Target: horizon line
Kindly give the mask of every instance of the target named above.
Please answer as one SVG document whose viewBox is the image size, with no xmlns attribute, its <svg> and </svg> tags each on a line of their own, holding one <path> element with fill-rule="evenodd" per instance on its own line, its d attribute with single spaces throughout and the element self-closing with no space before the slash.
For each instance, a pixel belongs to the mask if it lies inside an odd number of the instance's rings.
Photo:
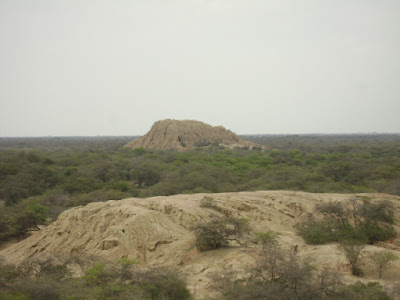
<svg viewBox="0 0 400 300">
<path fill-rule="evenodd" d="M 361 132 L 339 133 L 328 133 L 317 132 L 313 133 L 256 133 L 236 134 L 242 136 L 295 136 L 304 135 L 302 136 L 311 135 L 315 135 L 319 136 L 323 135 L 327 136 L 332 135 L 387 135 L 400 135 L 400 132 Z M 48 135 L 26 136 L 0 136 L 0 139 L 11 138 L 94 138 L 98 138 L 105 137 L 103 138 L 122 137 L 140 137 L 145 135 L 146 134 L 142 135 Z"/>
</svg>

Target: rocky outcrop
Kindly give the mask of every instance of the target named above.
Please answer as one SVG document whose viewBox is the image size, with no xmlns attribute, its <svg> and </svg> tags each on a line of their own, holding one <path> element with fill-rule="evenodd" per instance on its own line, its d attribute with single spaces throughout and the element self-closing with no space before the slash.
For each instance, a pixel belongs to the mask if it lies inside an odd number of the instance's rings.
<svg viewBox="0 0 400 300">
<path fill-rule="evenodd" d="M 171 150 L 180 151 L 184 151 L 200 147 L 212 145 L 219 145 L 231 148 L 238 147 L 246 147 L 250 149 L 257 147 L 262 149 L 262 147 L 253 143 L 244 140 L 230 130 L 228 130 L 221 126 L 214 127 L 200 121 L 188 120 L 181 121 L 180 120 L 169 120 L 156 121 L 149 132 L 140 138 L 125 145 L 125 147 L 132 148 L 140 148 L 165 151 Z"/>
</svg>

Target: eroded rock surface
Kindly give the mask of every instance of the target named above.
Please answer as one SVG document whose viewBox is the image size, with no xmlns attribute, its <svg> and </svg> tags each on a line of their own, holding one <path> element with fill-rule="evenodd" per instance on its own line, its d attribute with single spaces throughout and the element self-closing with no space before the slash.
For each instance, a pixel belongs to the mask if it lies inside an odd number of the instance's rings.
<svg viewBox="0 0 400 300">
<path fill-rule="evenodd" d="M 92 203 L 84 207 L 76 207 L 62 213 L 55 222 L 24 240 L 0 251 L 0 256 L 13 263 L 19 263 L 28 258 L 43 259 L 56 256 L 61 257 L 78 256 L 84 259 L 96 257 L 97 259 L 116 261 L 122 258 L 129 258 L 137 261 L 144 266 L 174 265 L 184 275 L 193 294 L 200 299 L 206 295 L 211 295 L 212 275 L 221 272 L 227 268 L 233 268 L 240 276 L 245 274 L 248 267 L 254 264 L 254 243 L 244 247 L 237 245 L 217 250 L 198 252 L 194 245 L 193 225 L 199 222 L 206 222 L 214 216 L 228 215 L 248 219 L 253 232 L 263 232 L 274 231 L 279 233 L 278 240 L 287 253 L 295 251 L 300 258 L 311 258 L 318 267 L 330 267 L 342 273 L 349 282 L 355 279 L 350 274 L 345 258 L 335 243 L 320 246 L 308 245 L 296 234 L 295 225 L 299 222 L 305 220 L 309 214 L 314 213 L 315 205 L 322 202 L 337 201 L 345 202 L 355 198 L 369 197 L 371 201 L 390 200 L 395 208 L 396 231 L 400 232 L 399 224 L 400 210 L 400 197 L 381 194 L 364 194 L 356 195 L 334 194 L 315 194 L 300 192 L 278 191 L 259 191 L 231 193 L 180 195 L 142 199 L 134 198 L 115 201 Z M 391 241 L 374 245 L 368 245 L 365 249 L 366 255 L 375 251 L 388 250 L 400 256 L 400 240 L 397 238 Z M 400 261 L 396 261 L 387 273 L 386 279 L 400 280 Z M 363 268 L 366 272 L 366 276 L 363 280 L 378 280 L 368 260 Z M 218 210 L 199 206 L 202 199 L 206 196 L 212 198 Z"/>
<path fill-rule="evenodd" d="M 150 131 L 145 135 L 125 145 L 125 147 L 132 148 L 141 148 L 166 151 L 171 150 L 180 151 L 184 151 L 207 145 L 216 144 L 230 148 L 237 147 L 247 147 L 251 149 L 255 147 L 263 148 L 263 147 L 244 140 L 230 130 L 228 130 L 221 126 L 214 127 L 203 122 L 192 120 L 171 120 L 169 119 L 155 122 Z"/>
</svg>

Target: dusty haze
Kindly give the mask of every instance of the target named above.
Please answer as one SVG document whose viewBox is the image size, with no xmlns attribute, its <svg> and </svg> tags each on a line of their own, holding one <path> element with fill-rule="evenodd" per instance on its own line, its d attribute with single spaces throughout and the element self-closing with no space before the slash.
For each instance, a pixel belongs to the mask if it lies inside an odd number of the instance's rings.
<svg viewBox="0 0 400 300">
<path fill-rule="evenodd" d="M 324 1 L 238 0 L 99 1 L 1 0 L 0 6 L 0 136 L 143 135 L 157 119 L 197 119 L 215 126 L 221 125 L 239 134 L 266 133 L 337 133 L 400 132 L 400 123 L 397 115 L 400 110 L 400 2 L 396 0 L 371 1 L 357 0 Z"/>
</svg>

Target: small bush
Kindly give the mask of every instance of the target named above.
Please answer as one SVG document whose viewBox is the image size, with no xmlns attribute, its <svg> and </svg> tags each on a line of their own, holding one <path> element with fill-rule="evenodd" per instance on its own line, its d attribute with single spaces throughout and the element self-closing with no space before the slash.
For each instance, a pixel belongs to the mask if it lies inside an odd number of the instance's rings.
<svg viewBox="0 0 400 300">
<path fill-rule="evenodd" d="M 250 232 L 250 228 L 247 220 L 230 217 L 222 217 L 220 218 L 216 218 L 207 223 L 203 224 L 198 224 L 194 229 L 196 237 L 195 243 L 198 250 L 203 251 L 224 247 L 229 245 L 229 242 L 234 241 L 242 245 L 244 242 L 243 237 Z"/>
<path fill-rule="evenodd" d="M 309 244 L 324 244 L 333 241 L 337 241 L 337 226 L 331 221 L 327 220 L 321 221 L 311 220 L 304 223 L 300 223 L 296 225 L 299 235 Z"/>
<path fill-rule="evenodd" d="M 397 234 L 393 227 L 388 224 L 383 223 L 379 223 L 375 221 L 370 221 L 370 222 L 363 224 L 360 228 L 360 230 L 366 238 L 367 239 L 369 244 L 373 244 L 375 242 L 388 240 L 395 237 Z"/>
<path fill-rule="evenodd" d="M 346 258 L 350 264 L 352 269 L 352 274 L 356 276 L 363 276 L 364 274 L 363 270 L 361 269 L 359 265 L 360 265 L 361 253 L 364 248 L 364 246 L 361 242 L 352 240 L 347 240 L 349 241 L 342 241 L 339 245 L 339 249 L 345 254 Z"/>
<path fill-rule="evenodd" d="M 28 300 L 30 299 L 29 296 L 24 293 L 20 292 L 12 293 L 4 292 L 0 292 L 0 299 L 5 300 Z"/>
<path fill-rule="evenodd" d="M 2 258 L 0 261 L 0 288 L 5 287 L 7 284 L 12 282 L 16 280 L 19 275 L 18 272 L 17 268 L 13 265 L 5 263 Z M 0 299 L 2 299 L 1 296 Z"/>
<path fill-rule="evenodd" d="M 328 295 L 333 294 L 338 287 L 340 282 L 339 278 L 336 273 L 327 269 L 318 270 L 310 264 L 310 261 L 300 261 L 297 256 L 289 255 L 281 248 L 276 240 L 270 240 L 262 245 L 255 254 L 255 266 L 248 268 L 251 274 L 249 277 L 239 279 L 233 269 L 227 270 L 221 274 L 213 275 L 214 288 L 222 294 L 222 299 L 241 299 L 245 300 L 260 299 L 323 299 Z"/>
<path fill-rule="evenodd" d="M 349 226 L 344 228 L 339 228 L 336 232 L 335 237 L 335 241 L 343 242 L 349 241 L 353 241 L 359 243 L 364 244 L 368 242 L 368 238 L 362 228 Z"/>
<path fill-rule="evenodd" d="M 390 265 L 392 261 L 394 261 L 398 259 L 398 257 L 389 251 L 384 251 L 375 253 L 371 256 L 371 260 L 374 265 L 380 279 L 381 277 L 382 279 L 383 274 L 387 269 Z"/>
<path fill-rule="evenodd" d="M 376 203 L 371 203 L 365 199 L 361 205 L 353 199 L 351 208 L 346 206 L 340 202 L 332 202 L 320 204 L 316 206 L 316 210 L 320 213 L 324 215 L 326 219 L 321 220 L 311 219 L 306 222 L 297 224 L 297 228 L 298 232 L 308 244 L 322 244 L 330 242 L 343 241 L 353 241 L 361 243 L 368 243 L 372 244 L 377 241 L 383 241 L 396 237 L 396 232 L 391 225 L 393 222 L 393 212 L 391 212 L 391 205 L 386 202 Z"/>
<path fill-rule="evenodd" d="M 268 243 L 275 240 L 278 235 L 280 235 L 280 233 L 279 232 L 269 231 L 267 232 L 258 232 L 254 233 L 256 237 L 257 243 L 264 244 Z"/>
<path fill-rule="evenodd" d="M 51 278 L 43 277 L 37 278 L 28 278 L 18 284 L 13 288 L 16 292 L 15 294 L 20 296 L 22 291 L 23 295 L 27 295 L 30 300 L 56 299 L 60 299 L 62 295 L 62 284 L 57 280 Z"/>
<path fill-rule="evenodd" d="M 202 198 L 200 202 L 200 207 L 205 208 L 213 209 L 214 210 L 220 212 L 223 210 L 218 206 L 217 205 L 214 198 L 207 196 L 206 196 Z"/>
<path fill-rule="evenodd" d="M 369 221 L 373 220 L 377 222 L 381 222 L 389 224 L 394 224 L 394 208 L 392 204 L 388 201 L 384 201 L 377 203 L 373 203 L 368 199 L 363 199 L 363 205 L 358 208 L 357 214 L 363 219 Z"/>
<path fill-rule="evenodd" d="M 149 299 L 172 300 L 184 300 L 192 298 L 187 288 L 184 280 L 179 277 L 176 271 L 172 271 L 165 268 L 154 268 L 149 271 L 145 273 L 140 276 L 139 284 L 148 295 Z"/>
<path fill-rule="evenodd" d="M 386 292 L 382 290 L 382 286 L 377 282 L 370 282 L 366 284 L 359 282 L 359 281 L 351 285 L 343 286 L 336 294 L 327 299 L 354 300 L 391 300 L 391 298 Z"/>
</svg>

